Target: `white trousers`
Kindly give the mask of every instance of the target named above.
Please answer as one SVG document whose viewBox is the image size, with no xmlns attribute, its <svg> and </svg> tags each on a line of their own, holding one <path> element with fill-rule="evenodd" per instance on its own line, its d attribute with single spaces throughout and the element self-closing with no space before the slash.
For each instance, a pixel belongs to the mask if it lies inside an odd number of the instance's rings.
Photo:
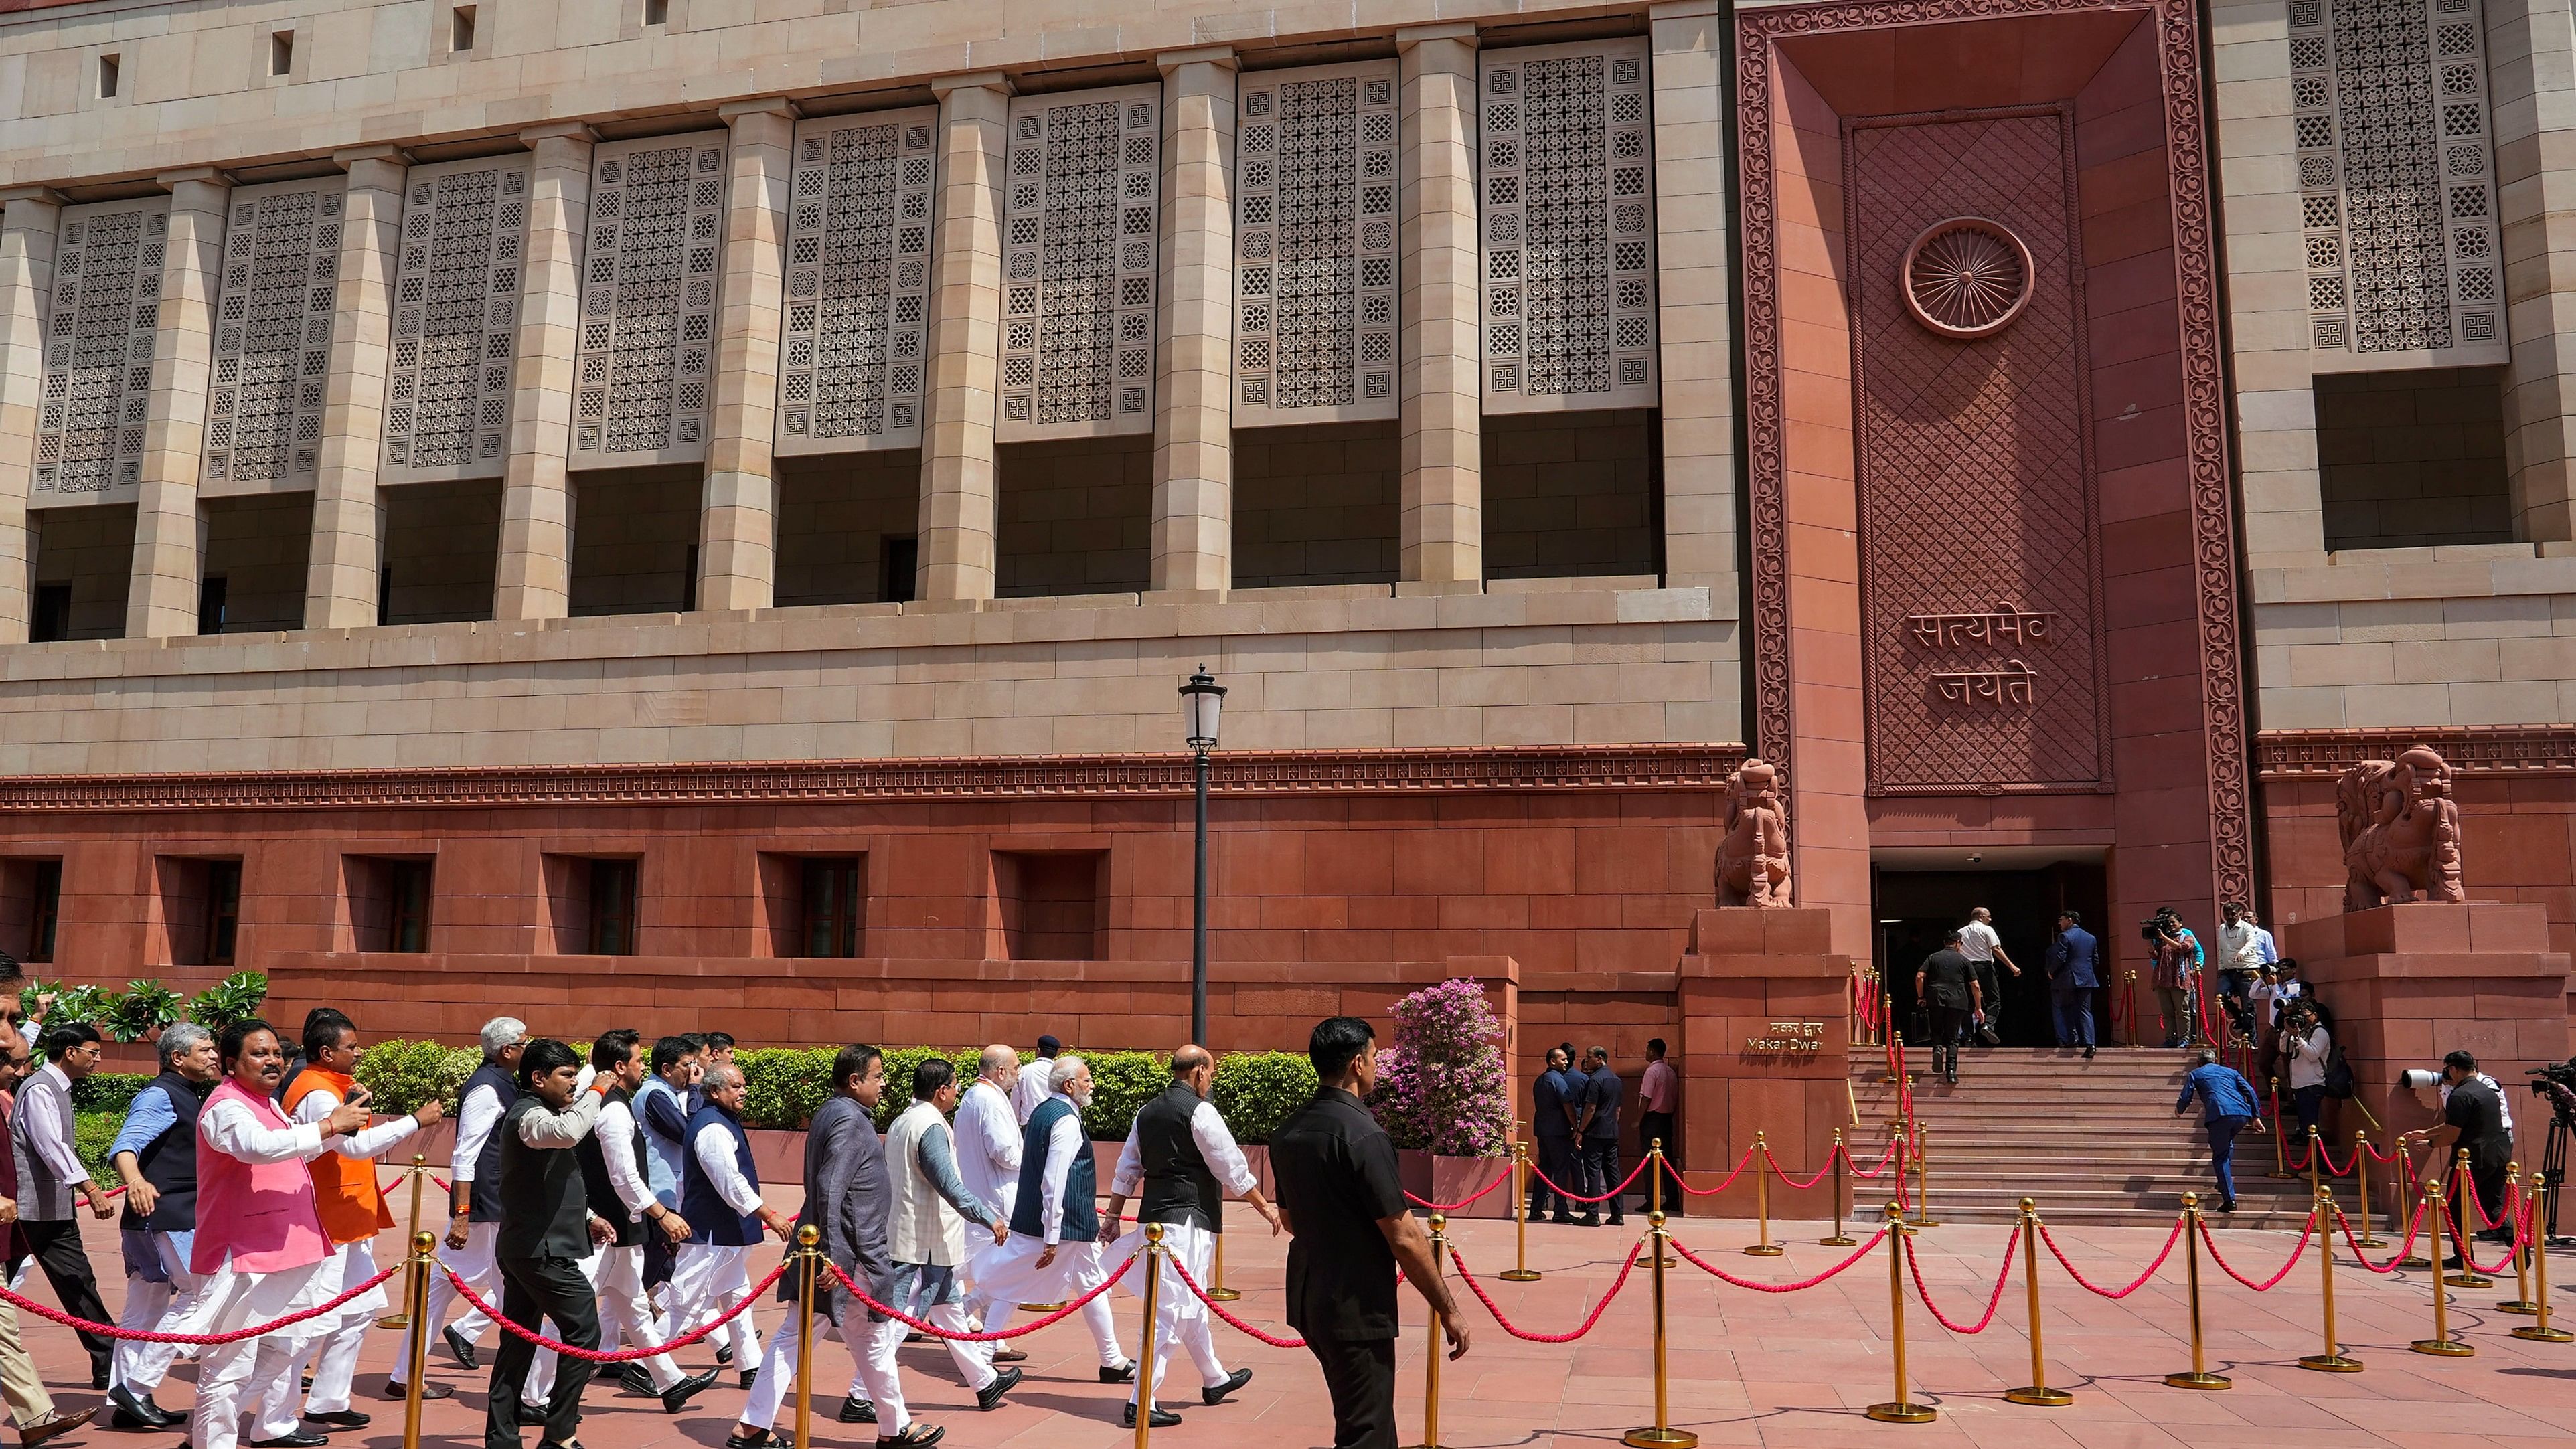
<svg viewBox="0 0 2576 1449">
<path fill-rule="evenodd" d="M 642 1246 L 602 1247 L 581 1262 L 583 1271 L 598 1292 L 602 1350 L 657 1346 L 672 1336 L 663 1320 L 653 1312 L 642 1283 Z M 550 1398 L 559 1355 L 551 1349 L 538 1350 L 524 1393 L 530 1403 Z M 687 1377 L 667 1353 L 640 1360 L 657 1391 L 666 1391 Z M 623 1369 L 623 1364 L 595 1364 L 598 1375 L 613 1378 Z"/>
<path fill-rule="evenodd" d="M 748 1246 L 685 1242 L 677 1247 L 667 1303 L 671 1337 L 693 1332 L 739 1302 L 749 1292 Z M 761 1347 L 751 1309 L 744 1310 L 714 1335 L 715 1341 L 732 1347 L 734 1366 L 748 1369 L 760 1363 Z"/>
<path fill-rule="evenodd" d="M 1171 1361 L 1176 1347 L 1186 1351 L 1199 1373 L 1202 1387 L 1217 1387 L 1229 1377 L 1212 1340 L 1212 1320 L 1203 1302 L 1184 1284 L 1174 1268 L 1175 1261 L 1203 1286 L 1210 1281 L 1214 1250 L 1214 1235 L 1192 1224 L 1166 1225 L 1163 1244 L 1171 1257 L 1160 1265 L 1157 1307 L 1152 1345 L 1154 1377 L 1158 1402 L 1164 1401 L 1170 1390 Z M 1121 1291 L 1141 1282 L 1140 1274 L 1121 1281 Z M 1130 1403 L 1137 1401 L 1137 1388 L 1131 1387 Z"/>
<path fill-rule="evenodd" d="M 498 1222 L 469 1222 L 464 1249 L 447 1248 L 441 1240 L 439 1260 L 467 1283 L 482 1300 L 499 1307 L 503 1284 L 495 1256 Z M 445 1273 L 433 1268 L 430 1276 L 424 1320 L 408 1327 L 398 1348 L 393 1376 L 396 1381 L 408 1370 L 413 1336 L 425 1332 L 436 1333 L 459 1298 Z M 453 1327 L 470 1343 L 479 1343 L 491 1320 L 478 1309 L 470 1309 Z"/>
<path fill-rule="evenodd" d="M 206 1279 L 189 1271 L 184 1255 L 169 1234 L 155 1233 L 149 1235 L 169 1281 L 158 1284 L 129 1274 L 126 1298 L 118 1325 L 131 1331 L 183 1332 L 189 1316 L 203 1303 Z M 140 1399 L 148 1399 L 162 1383 L 176 1359 L 190 1349 L 185 1345 L 118 1340 L 112 1359 L 112 1380 Z"/>
<path fill-rule="evenodd" d="M 900 1436 L 911 1421 L 900 1389 L 897 1354 L 907 1331 L 902 1323 L 890 1319 L 881 1324 L 869 1323 L 864 1310 L 845 1297 L 840 1308 L 847 1323 L 836 1330 L 818 1316 L 817 1329 L 839 1333 L 850 1350 L 855 1372 L 852 1394 L 876 1405 L 876 1435 L 881 1438 Z M 742 1421 L 757 1427 L 773 1428 L 793 1389 L 800 1342 L 796 1314 L 792 1313 L 774 1334 L 742 1413 Z"/>
<path fill-rule="evenodd" d="M 240 1420 L 245 1399 L 261 1403 L 279 1394 L 292 1398 L 298 1366 L 310 1341 L 285 1333 L 267 1334 L 258 1339 L 206 1347 L 201 1354 L 195 1407 L 190 1418 L 192 1449 L 234 1449 L 239 1440 Z"/>
<path fill-rule="evenodd" d="M 341 1413 L 350 1409 L 356 1363 L 378 1311 L 386 1305 L 377 1304 L 355 1313 L 345 1309 L 335 1316 L 339 1321 L 321 1334 L 304 1339 L 289 1374 L 263 1386 L 253 1427 L 254 1439 L 280 1438 L 299 1432 L 302 1413 Z M 334 1257 L 342 1277 L 332 1293 L 334 1297 L 376 1275 L 371 1242 L 362 1241 L 340 1245 Z M 313 1385 L 308 1395 L 301 1387 L 302 1370 L 309 1363 L 313 1365 Z"/>
</svg>

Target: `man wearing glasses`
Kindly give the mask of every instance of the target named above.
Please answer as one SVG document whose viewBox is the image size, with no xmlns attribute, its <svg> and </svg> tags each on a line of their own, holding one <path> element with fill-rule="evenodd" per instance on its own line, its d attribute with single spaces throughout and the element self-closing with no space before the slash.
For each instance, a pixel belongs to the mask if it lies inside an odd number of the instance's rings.
<svg viewBox="0 0 2576 1449">
<path fill-rule="evenodd" d="M 112 1321 L 97 1291 L 94 1274 L 80 1237 L 75 1197 L 85 1200 L 93 1217 L 103 1220 L 114 1214 L 109 1200 L 84 1168 L 76 1147 L 72 1086 L 96 1072 L 102 1055 L 98 1033 L 88 1025 L 70 1024 L 51 1028 L 42 1039 L 46 1063 L 19 1087 L 11 1126 L 12 1148 L 18 1175 L 20 1229 L 65 1312 L 90 1322 Z M 93 1389 L 106 1389 L 110 1378 L 112 1342 L 86 1329 L 78 1335 L 91 1358 Z"/>
</svg>

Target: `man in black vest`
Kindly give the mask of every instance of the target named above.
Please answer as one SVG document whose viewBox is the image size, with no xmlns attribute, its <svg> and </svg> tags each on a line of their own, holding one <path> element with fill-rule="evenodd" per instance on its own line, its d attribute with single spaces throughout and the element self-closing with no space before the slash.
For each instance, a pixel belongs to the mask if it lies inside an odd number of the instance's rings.
<svg viewBox="0 0 2576 1449">
<path fill-rule="evenodd" d="M 1181 1047 L 1170 1061 L 1171 1085 L 1139 1110 L 1114 1170 L 1105 1239 L 1114 1237 L 1128 1198 L 1139 1195 L 1137 1225 L 1165 1224 L 1166 1270 L 1162 1272 L 1151 1353 L 1159 1405 L 1169 1394 L 1168 1369 L 1175 1342 L 1186 1347 L 1201 1376 L 1201 1403 L 1214 1406 L 1250 1381 L 1250 1368 L 1227 1372 L 1215 1350 L 1205 1305 L 1168 1267 L 1176 1263 L 1203 1287 L 1209 1285 L 1216 1234 L 1222 1231 L 1222 1200 L 1227 1195 L 1244 1197 L 1277 1234 L 1281 1224 L 1229 1129 L 1207 1095 L 1215 1072 L 1212 1054 L 1195 1044 Z M 1152 1419 L 1157 1428 L 1177 1423 L 1179 1416 L 1157 1406 Z M 1121 1280 L 1127 1291 L 1142 1294 L 1140 1275 Z M 1134 1427 L 1136 1398 L 1133 1390 L 1124 1423 Z M 1142 1241 L 1111 1251 L 1113 1262 Z"/>
<path fill-rule="evenodd" d="M 201 1026 L 183 1023 L 165 1027 L 156 1044 L 162 1071 L 130 1101 L 125 1123 L 111 1149 L 111 1162 L 127 1188 L 120 1235 L 129 1282 L 120 1327 L 137 1332 L 162 1331 L 164 1324 L 181 1325 L 201 1300 L 204 1280 L 188 1269 L 185 1239 L 195 1228 L 197 1118 L 205 1097 L 222 1072 L 214 1037 Z M 183 1346 L 121 1339 L 115 1347 L 108 1400 L 112 1426 L 121 1429 L 168 1428 L 184 1423 L 187 1415 L 160 1409 L 152 1398 Z"/>
<path fill-rule="evenodd" d="M 597 1349 L 600 1329 L 594 1288 L 582 1265 L 599 1244 L 615 1237 L 615 1228 L 592 1212 L 577 1146 L 595 1127 L 602 1099 L 579 1089 L 579 1060 L 569 1046 L 552 1038 L 527 1042 L 519 1063 L 520 1094 L 514 1099 L 494 1135 L 499 1139 L 498 1193 L 491 1179 L 478 1179 L 503 1210 L 494 1252 L 504 1284 L 503 1313 L 514 1323 L 535 1332 L 550 1320 L 559 1341 L 584 1349 Z M 486 1449 L 520 1449 L 521 1399 L 536 1350 L 525 1338 L 504 1332 L 494 1357 L 487 1412 Z M 568 1357 L 558 1368 L 546 1411 L 543 1446 L 565 1449 L 576 1444 L 582 1393 L 594 1370 L 588 1360 Z"/>
<path fill-rule="evenodd" d="M 488 1021 L 480 1033 L 483 1063 L 464 1083 L 460 1096 L 454 1154 L 451 1163 L 451 1219 L 441 1260 L 488 1302 L 501 1292 L 501 1280 L 494 1262 L 494 1243 L 503 1212 L 499 1190 L 501 1142 L 496 1126 L 519 1095 L 515 1074 L 528 1038 L 524 1022 L 505 1016 Z M 424 1318 L 407 1328 L 394 1361 L 398 1370 L 411 1361 L 411 1337 L 429 1325 L 442 1325 L 457 1296 L 444 1272 L 431 1277 Z M 442 1327 L 442 1338 L 462 1368 L 477 1367 L 476 1344 L 489 1321 L 478 1311 L 470 1311 L 454 1325 Z M 407 1385 L 397 1377 L 388 1380 L 386 1397 L 405 1398 Z M 446 1397 L 444 1386 L 424 1386 L 426 1397 Z"/>
</svg>

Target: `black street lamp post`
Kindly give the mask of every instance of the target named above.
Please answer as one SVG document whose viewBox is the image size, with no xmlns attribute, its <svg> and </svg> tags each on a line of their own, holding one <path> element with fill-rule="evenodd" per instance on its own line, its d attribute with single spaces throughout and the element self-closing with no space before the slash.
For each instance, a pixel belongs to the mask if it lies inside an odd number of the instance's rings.
<svg viewBox="0 0 2576 1449">
<path fill-rule="evenodd" d="M 1191 1042 L 1205 1046 L 1208 1038 L 1208 958 L 1207 935 L 1208 903 L 1208 824 L 1209 754 L 1218 742 L 1219 723 L 1225 687 L 1219 686 L 1202 663 L 1179 692 L 1184 710 L 1187 745 L 1194 751 L 1195 795 L 1195 845 Z"/>
</svg>

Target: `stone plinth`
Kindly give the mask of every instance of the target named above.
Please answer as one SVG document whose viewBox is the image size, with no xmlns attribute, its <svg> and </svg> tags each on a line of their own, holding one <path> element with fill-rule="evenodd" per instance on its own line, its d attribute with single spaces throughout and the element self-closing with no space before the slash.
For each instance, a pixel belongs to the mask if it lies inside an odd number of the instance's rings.
<svg viewBox="0 0 2576 1449">
<path fill-rule="evenodd" d="M 2476 1056 L 2483 1071 L 2505 1085 L 2517 1119 L 2519 1156 L 2537 1163 L 2547 1115 L 2534 1109 L 2524 1087 L 2526 1067 L 2566 1059 L 2569 1053 L 2567 998 L 2570 957 L 2550 949 L 2546 907 L 2536 903 L 2472 901 L 2389 905 L 2287 925 L 2282 944 L 2332 1015 L 2355 1078 L 2358 1101 L 2382 1124 L 2376 1138 L 2428 1124 L 2434 1116 L 2413 1094 L 2396 1088 L 2397 1073 L 2407 1068 L 2438 1070 L 2447 1052 L 2465 1049 Z"/>
<path fill-rule="evenodd" d="M 1782 1171 L 1803 1179 L 1825 1163 L 1833 1130 L 1849 1122 L 1848 957 L 1829 951 L 1831 920 L 1826 908 L 1702 908 L 1694 915 L 1689 951 L 1680 960 L 1678 985 L 1684 1098 L 1681 1109 L 1686 1177 L 1694 1187 L 1714 1186 L 1762 1131 Z M 1830 1177 L 1806 1193 L 1793 1192 L 1775 1178 L 1770 1185 L 1771 1215 L 1816 1218 L 1830 1214 Z M 1726 1194 L 1689 1201 L 1693 1213 L 1749 1217 L 1755 1209 L 1752 1168 Z"/>
</svg>

